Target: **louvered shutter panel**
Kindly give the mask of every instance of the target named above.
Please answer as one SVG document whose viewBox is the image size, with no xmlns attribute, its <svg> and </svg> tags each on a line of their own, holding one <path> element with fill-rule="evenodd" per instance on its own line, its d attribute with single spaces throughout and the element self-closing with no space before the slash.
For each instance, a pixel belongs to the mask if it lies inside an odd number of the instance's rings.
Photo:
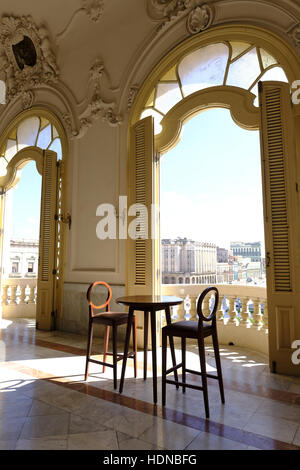
<svg viewBox="0 0 300 470">
<path fill-rule="evenodd" d="M 293 222 L 296 216 L 296 204 L 295 199 L 296 189 L 295 149 L 294 124 L 289 84 L 280 82 L 261 82 L 260 87 L 261 129 L 261 146 L 265 226 L 267 292 L 269 316 L 269 351 L 271 368 L 282 373 L 289 373 L 293 367 L 291 361 L 291 345 L 294 339 L 295 329 L 295 265 L 292 253 L 295 253 L 295 246 L 293 242 L 295 235 Z"/>
<path fill-rule="evenodd" d="M 50 330 L 53 322 L 54 306 L 55 273 L 56 233 L 56 229 L 57 223 L 56 219 L 57 179 L 57 158 L 56 153 L 49 151 L 44 151 L 43 160 L 42 196 L 41 201 L 40 235 L 39 244 L 39 264 L 37 290 L 37 309 L 36 316 L 37 326 L 39 329 Z"/>
<path fill-rule="evenodd" d="M 153 117 L 147 117 L 136 124 L 131 128 L 130 147 L 130 152 L 128 164 L 128 210 L 134 204 L 142 205 L 148 210 L 148 216 L 144 223 L 140 227 L 140 231 L 149 237 L 143 238 L 131 239 L 128 234 L 128 277 L 127 288 L 128 294 L 134 295 L 142 295 L 153 294 L 154 284 L 153 280 L 154 276 L 154 269 L 153 242 L 151 238 L 152 228 L 152 216 L 151 212 L 153 199 L 153 153 L 154 142 L 153 121 Z M 133 218 L 129 216 L 128 225 L 132 222 Z"/>
</svg>

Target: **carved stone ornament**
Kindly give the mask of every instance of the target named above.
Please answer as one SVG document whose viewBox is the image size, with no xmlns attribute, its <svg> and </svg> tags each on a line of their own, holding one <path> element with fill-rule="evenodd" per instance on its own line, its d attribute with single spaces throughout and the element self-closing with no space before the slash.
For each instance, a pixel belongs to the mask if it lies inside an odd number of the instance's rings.
<svg viewBox="0 0 300 470">
<path fill-rule="evenodd" d="M 104 0 L 82 0 L 82 5 L 88 16 L 93 22 L 98 22 L 100 19 L 103 13 L 104 7 Z"/>
<path fill-rule="evenodd" d="M 130 89 L 129 91 L 128 100 L 127 108 L 129 112 L 131 109 L 133 104 L 139 90 L 139 87 L 137 85 L 133 85 Z"/>
<path fill-rule="evenodd" d="M 122 121 L 122 117 L 116 113 L 116 104 L 113 102 L 106 102 L 102 96 L 101 89 L 101 79 L 106 72 L 103 64 L 99 59 L 95 61 L 90 70 L 90 77 L 88 105 L 85 110 L 80 116 L 80 129 L 77 136 L 81 136 L 84 131 L 90 127 L 94 120 L 101 119 L 112 126 L 118 126 Z"/>
<path fill-rule="evenodd" d="M 32 88 L 44 83 L 48 84 L 57 81 L 58 75 L 58 70 L 54 54 L 52 52 L 47 30 L 43 27 L 37 27 L 30 16 L 14 17 L 10 17 L 2 17 L 0 24 L 0 73 L 5 76 L 6 90 L 6 104 L 17 96 L 22 95 L 23 105 L 27 108 L 33 100 Z"/>
<path fill-rule="evenodd" d="M 292 29 L 291 34 L 292 38 L 294 42 L 297 46 L 300 46 L 300 24 L 298 24 Z"/>
<path fill-rule="evenodd" d="M 212 24 L 214 17 L 214 11 L 212 7 L 206 4 L 203 4 L 203 0 L 148 0 L 148 11 L 150 16 L 154 19 L 163 20 L 158 29 L 162 29 L 168 24 L 174 22 L 180 18 L 188 15 L 187 22 L 187 29 L 190 34 L 196 34 L 208 28 Z"/>
</svg>

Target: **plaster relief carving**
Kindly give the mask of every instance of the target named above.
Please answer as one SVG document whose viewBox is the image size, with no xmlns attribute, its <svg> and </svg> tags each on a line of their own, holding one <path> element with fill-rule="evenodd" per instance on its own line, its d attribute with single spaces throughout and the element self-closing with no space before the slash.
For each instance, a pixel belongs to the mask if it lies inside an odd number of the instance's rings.
<svg viewBox="0 0 300 470">
<path fill-rule="evenodd" d="M 22 95 L 22 106 L 24 110 L 32 107 L 34 102 L 35 96 L 33 92 L 34 91 L 27 90 L 29 91 L 24 91 Z"/>
<path fill-rule="evenodd" d="M 214 17 L 214 12 L 212 7 L 206 4 L 203 4 L 202 0 L 148 0 L 148 11 L 150 16 L 155 19 L 164 20 L 159 27 L 159 31 L 169 23 L 173 22 L 182 17 L 188 15 L 187 22 L 187 31 L 191 34 L 196 34 L 208 28 L 212 24 Z"/>
<path fill-rule="evenodd" d="M 6 85 L 6 104 L 17 96 L 22 95 L 24 106 L 28 106 L 33 99 L 32 89 L 37 86 L 43 83 L 49 84 L 57 81 L 58 75 L 58 70 L 54 54 L 52 52 L 47 30 L 43 27 L 39 27 L 35 24 L 30 16 L 16 17 L 2 17 L 0 25 L 0 73 L 4 74 Z"/>
<path fill-rule="evenodd" d="M 130 111 L 136 97 L 139 90 L 139 87 L 136 85 L 134 85 L 130 88 L 128 98 L 128 102 L 127 107 L 128 111 Z"/>
<path fill-rule="evenodd" d="M 213 18 L 213 13 L 212 8 L 207 5 L 197 7 L 191 11 L 188 17 L 187 24 L 187 29 L 190 34 L 195 34 L 205 30 L 212 24 Z"/>
<path fill-rule="evenodd" d="M 103 98 L 101 90 L 101 79 L 106 72 L 103 64 L 99 59 L 95 61 L 90 70 L 90 79 L 88 97 L 88 103 L 85 110 L 80 116 L 80 128 L 78 136 L 80 136 L 92 125 L 95 120 L 100 119 L 113 126 L 117 126 L 122 122 L 122 118 L 116 112 L 116 104 L 113 102 L 108 102 Z"/>
<path fill-rule="evenodd" d="M 295 44 L 299 46 L 300 44 L 300 24 L 296 25 L 291 32 L 291 35 Z"/>
<path fill-rule="evenodd" d="M 103 13 L 104 7 L 104 0 L 83 0 L 82 2 L 84 10 L 85 10 L 88 16 L 92 21 L 97 23 L 100 19 Z"/>
</svg>

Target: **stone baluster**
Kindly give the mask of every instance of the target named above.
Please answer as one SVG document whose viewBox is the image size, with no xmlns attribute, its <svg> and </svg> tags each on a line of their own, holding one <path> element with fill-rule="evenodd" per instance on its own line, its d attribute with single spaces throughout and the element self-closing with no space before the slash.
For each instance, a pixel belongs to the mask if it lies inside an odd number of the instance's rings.
<svg viewBox="0 0 300 470">
<path fill-rule="evenodd" d="M 262 329 L 263 330 L 267 333 L 268 333 L 268 310 L 267 299 L 265 299 L 264 302 L 264 313 L 262 318 L 263 322 Z"/>
<path fill-rule="evenodd" d="M 177 315 L 177 321 L 181 321 L 185 320 L 185 313 L 186 315 L 185 305 L 186 299 L 183 300 L 185 301 L 178 306 Z"/>
<path fill-rule="evenodd" d="M 21 284 L 20 287 L 20 293 L 19 300 L 19 304 L 25 304 L 26 294 L 26 286 L 27 288 L 26 284 Z"/>
<path fill-rule="evenodd" d="M 236 325 L 236 318 L 235 303 L 236 297 L 234 296 L 228 296 L 229 306 L 228 314 L 229 316 L 228 324 L 235 325 Z"/>
<path fill-rule="evenodd" d="M 35 302 L 35 287 L 37 286 L 33 285 L 29 285 L 30 292 L 29 290 L 28 304 L 36 303 Z"/>
<path fill-rule="evenodd" d="M 8 305 L 9 303 L 9 293 L 8 295 L 9 284 L 8 286 L 7 284 L 3 286 L 2 299 L 2 304 L 4 305 Z"/>
<path fill-rule="evenodd" d="M 210 301 L 211 297 L 209 294 L 205 296 L 202 307 L 202 311 L 205 317 L 209 317 L 210 313 Z"/>
<path fill-rule="evenodd" d="M 246 328 L 250 326 L 250 317 L 248 307 L 249 298 L 247 297 L 242 297 L 240 298 L 241 302 L 241 307 L 240 318 L 241 316 L 240 326 L 245 327 L 247 327 Z"/>
<path fill-rule="evenodd" d="M 197 310 L 197 304 L 198 296 L 190 296 L 191 304 L 190 316 L 189 320 L 192 321 L 198 321 Z"/>
<path fill-rule="evenodd" d="M 255 298 L 254 300 L 253 298 L 253 305 L 254 309 L 253 314 L 253 327 L 258 329 L 261 328 L 262 324 L 262 316 L 260 306 L 260 300 L 259 298 Z"/>
<path fill-rule="evenodd" d="M 17 287 L 19 286 L 15 285 L 11 285 L 10 288 L 10 293 L 11 291 L 10 298 L 10 304 L 17 304 Z"/>
<path fill-rule="evenodd" d="M 225 296 L 221 295 L 219 297 L 219 302 L 216 314 L 217 321 L 220 322 L 224 322 L 224 318 L 223 305 L 224 297 Z"/>
</svg>

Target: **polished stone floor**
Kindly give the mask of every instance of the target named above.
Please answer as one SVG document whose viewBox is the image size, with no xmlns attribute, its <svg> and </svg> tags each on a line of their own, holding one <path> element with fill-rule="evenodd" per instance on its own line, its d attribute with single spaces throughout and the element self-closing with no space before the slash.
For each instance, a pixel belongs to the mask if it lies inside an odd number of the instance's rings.
<svg viewBox="0 0 300 470">
<path fill-rule="evenodd" d="M 36 332 L 34 320 L 21 319 L 13 322 L 3 319 L 0 325 L 0 450 L 6 450 L 65 450 L 69 449 L 92 450 L 187 450 L 220 449 L 240 450 L 255 449 L 300 449 L 300 379 L 271 374 L 268 367 L 267 358 L 260 354 L 232 346 L 221 346 L 221 356 L 224 379 L 226 404 L 221 404 L 217 381 L 209 380 L 210 419 L 206 420 L 201 392 L 189 389 L 185 394 L 171 385 L 167 385 L 167 404 L 165 408 L 161 407 L 160 352 L 158 349 L 159 375 L 159 399 L 156 407 L 152 402 L 151 352 L 148 361 L 148 379 L 143 381 L 143 353 L 138 353 L 138 378 L 134 379 L 132 360 L 128 361 L 124 390 L 122 395 L 113 389 L 111 368 L 102 374 L 99 366 L 91 364 L 89 381 L 84 383 L 86 337 L 58 332 Z M 192 343 L 188 348 L 188 361 L 190 369 L 198 367 L 197 349 Z M 215 371 L 213 349 L 206 347 L 208 370 Z M 95 350 L 101 351 L 101 340 L 95 340 Z M 198 381 L 199 377 L 189 377 L 190 381 Z"/>
</svg>

